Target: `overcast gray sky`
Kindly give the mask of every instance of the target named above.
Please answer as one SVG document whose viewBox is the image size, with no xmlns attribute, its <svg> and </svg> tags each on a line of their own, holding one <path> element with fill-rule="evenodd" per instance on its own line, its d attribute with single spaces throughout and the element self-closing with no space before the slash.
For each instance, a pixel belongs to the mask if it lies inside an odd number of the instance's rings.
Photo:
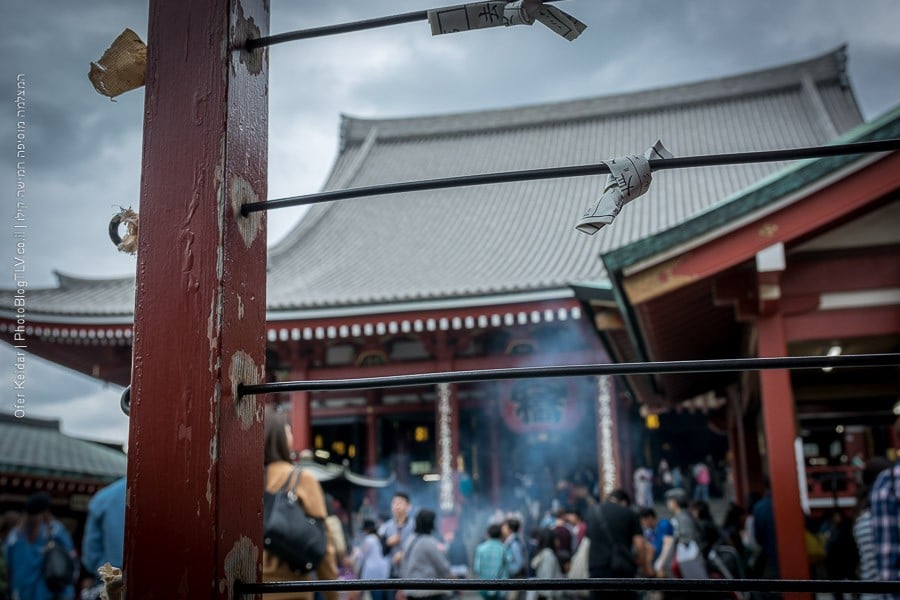
<svg viewBox="0 0 900 600">
<path fill-rule="evenodd" d="M 867 121 L 900 103 L 900 3 L 895 0 L 746 0 L 568 0 L 557 5 L 589 25 L 580 38 L 569 43 L 542 26 L 503 28 L 433 37 L 424 22 L 274 46 L 270 51 L 270 93 L 269 190 L 271 198 L 318 191 L 337 152 L 339 116 L 392 117 L 486 109 L 620 93 L 729 75 L 809 58 L 848 43 L 850 78 Z M 35 0 L 2 7 L 0 80 L 9 92 L 0 123 L 0 138 L 7 140 L 0 155 L 6 207 L 0 245 L 8 264 L 0 274 L 0 289 L 12 287 L 15 103 L 16 74 L 27 75 L 29 239 L 28 283 L 33 287 L 56 286 L 55 271 L 91 278 L 133 274 L 135 258 L 117 253 L 106 236 L 107 223 L 120 206 L 138 207 L 144 90 L 131 91 L 112 102 L 96 93 L 87 78 L 89 67 L 125 27 L 133 28 L 146 41 L 148 2 L 137 0 L 57 2 Z M 29 361 L 30 415 L 62 418 L 65 433 L 122 442 L 127 436 L 127 420 L 118 409 L 119 389 L 31 357 Z M 455 4 L 454 0 L 272 0 L 272 33 Z M 269 219 L 269 243 L 281 238 L 302 215 L 296 208 Z M 12 373 L 13 353 L 7 344 L 0 345 L 0 373 Z M 5 400 L 11 385 L 0 382 Z M 5 401 L 0 411 L 11 412 Z"/>
</svg>

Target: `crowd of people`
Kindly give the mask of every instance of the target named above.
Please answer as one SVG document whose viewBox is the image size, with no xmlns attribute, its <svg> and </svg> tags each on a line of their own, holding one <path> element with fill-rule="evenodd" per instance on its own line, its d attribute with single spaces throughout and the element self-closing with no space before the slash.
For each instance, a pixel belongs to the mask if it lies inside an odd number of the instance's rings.
<svg viewBox="0 0 900 600">
<path fill-rule="evenodd" d="M 80 548 L 76 549 L 71 535 L 64 525 L 53 516 L 51 497 L 43 492 L 32 495 L 25 502 L 22 513 L 9 512 L 4 516 L 0 530 L 0 543 L 3 551 L 0 555 L 0 600 L 73 600 L 77 598 L 92 600 L 99 598 L 102 587 L 97 569 L 108 562 L 121 567 L 123 562 L 126 478 L 121 478 L 96 493 L 88 505 L 88 515 Z"/>
<path fill-rule="evenodd" d="M 517 510 L 462 513 L 451 530 L 439 531 L 435 509 L 414 505 L 409 495 L 398 489 L 390 500 L 390 515 L 379 516 L 368 497 L 353 518 L 328 496 L 310 471 L 300 469 L 297 479 L 289 479 L 296 470 L 292 454 L 292 430 L 284 414 L 267 410 L 265 422 L 265 489 L 271 493 L 296 480 L 292 491 L 308 515 L 322 522 L 328 550 L 309 573 L 293 571 L 283 558 L 265 548 L 262 557 L 264 581 L 356 579 L 574 579 L 616 577 L 746 578 L 778 578 L 777 541 L 771 494 L 755 499 L 748 511 L 732 500 L 721 522 L 715 523 L 709 503 L 710 471 L 703 462 L 692 466 L 690 491 L 679 485 L 679 471 L 662 462 L 656 473 L 642 466 L 635 472 L 633 495 L 620 488 L 598 498 L 597 478 L 581 472 L 558 482 L 539 517 Z M 6 514 L 0 532 L 0 600 L 69 600 L 98 597 L 97 568 L 106 562 L 122 566 L 125 505 L 125 478 L 99 491 L 91 501 L 80 554 L 65 527 L 52 516 L 50 497 L 45 492 L 28 498 L 22 515 Z M 819 524 L 808 523 L 807 548 L 814 574 L 831 579 L 900 580 L 900 462 L 871 459 L 862 473 L 862 489 L 854 516 L 836 510 Z M 579 591 L 527 590 L 527 583 L 518 591 L 481 591 L 484 600 L 565 600 L 589 596 Z M 399 580 L 396 588 L 366 592 L 374 600 L 448 600 L 453 594 L 435 590 L 403 590 Z M 69 575 L 60 585 L 47 580 L 48 549 L 54 547 Z M 324 592 L 319 600 L 358 600 L 359 593 Z M 268 595 L 278 600 L 314 600 L 311 592 Z M 633 599 L 634 593 L 604 591 L 602 600 Z M 664 510 L 654 503 L 655 492 L 665 500 Z"/>
</svg>

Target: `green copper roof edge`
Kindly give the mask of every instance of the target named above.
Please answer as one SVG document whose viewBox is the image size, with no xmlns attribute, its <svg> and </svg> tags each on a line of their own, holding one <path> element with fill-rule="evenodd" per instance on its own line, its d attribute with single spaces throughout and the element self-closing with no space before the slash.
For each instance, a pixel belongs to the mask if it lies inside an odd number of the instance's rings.
<svg viewBox="0 0 900 600">
<path fill-rule="evenodd" d="M 834 171 L 849 165 L 860 159 L 859 155 L 845 155 L 800 161 L 730 196 L 707 210 L 676 226 L 619 248 L 600 256 L 611 279 L 615 279 L 612 274 L 624 268 L 707 232 L 799 190 Z M 831 142 L 833 144 L 890 139 L 900 136 L 900 104 L 872 122 L 862 124 Z M 628 215 L 620 215 L 620 220 Z"/>
</svg>

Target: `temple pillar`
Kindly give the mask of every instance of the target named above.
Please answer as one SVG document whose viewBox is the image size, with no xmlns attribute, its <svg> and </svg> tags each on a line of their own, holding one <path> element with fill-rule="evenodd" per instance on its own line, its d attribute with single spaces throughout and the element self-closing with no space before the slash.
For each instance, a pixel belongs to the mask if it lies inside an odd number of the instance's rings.
<svg viewBox="0 0 900 600">
<path fill-rule="evenodd" d="M 377 470 L 379 457 L 378 452 L 379 443 L 378 418 L 374 411 L 374 404 L 376 401 L 377 390 L 368 390 L 366 396 L 365 433 L 365 464 L 366 474 L 371 477 L 383 476 Z M 371 503 L 375 505 L 377 498 L 377 494 L 375 488 L 370 488 L 366 491 L 366 495 Z"/>
<path fill-rule="evenodd" d="M 731 467 L 735 502 L 740 505 L 744 505 L 749 495 L 750 488 L 748 479 L 746 433 L 744 427 L 743 414 L 739 395 L 732 389 L 728 389 L 728 420 L 729 424 L 728 431 L 729 446 L 731 453 Z M 750 506 L 745 506 L 749 510 Z"/>
<path fill-rule="evenodd" d="M 782 369 L 760 371 L 760 380 L 763 420 L 766 440 L 768 469 L 771 485 L 780 577 L 784 579 L 809 579 L 809 567 L 804 535 L 804 517 L 801 507 L 794 442 L 796 435 L 796 418 L 789 371 Z M 770 316 L 761 317 L 757 323 L 759 357 L 779 357 L 788 355 L 782 315 L 777 312 Z"/>
<path fill-rule="evenodd" d="M 293 450 L 299 454 L 302 450 L 313 450 L 312 418 L 311 403 L 311 393 L 307 391 L 296 391 L 287 393 L 291 408 L 291 422 L 294 444 Z M 307 380 L 309 359 L 294 354 L 292 358 L 291 370 L 289 376 L 290 380 Z"/>
<path fill-rule="evenodd" d="M 499 506 L 502 501 L 502 496 L 501 485 L 502 477 L 500 463 L 500 424 L 502 421 L 499 408 L 500 399 L 496 397 L 490 400 L 485 412 L 487 417 L 488 427 L 488 449 L 490 457 L 489 467 L 490 469 L 490 495 L 492 506 Z M 499 393 L 500 387 L 495 385 L 494 389 Z"/>
</svg>

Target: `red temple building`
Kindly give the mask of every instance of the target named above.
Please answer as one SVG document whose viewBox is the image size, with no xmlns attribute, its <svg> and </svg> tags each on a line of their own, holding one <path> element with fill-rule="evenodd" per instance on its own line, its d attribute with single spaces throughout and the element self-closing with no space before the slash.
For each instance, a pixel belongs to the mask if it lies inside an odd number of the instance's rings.
<svg viewBox="0 0 900 600">
<path fill-rule="evenodd" d="M 631 361 L 823 354 L 836 342 L 844 353 L 897 351 L 900 338 L 897 190 L 900 186 L 898 156 L 893 154 L 671 170 L 656 174 L 649 193 L 626 206 L 614 224 L 589 237 L 574 229 L 580 215 L 603 190 L 605 175 L 414 192 L 315 205 L 292 232 L 268 250 L 265 377 L 269 380 L 317 380 L 480 369 Z M 691 408 L 728 436 L 738 494 L 760 489 L 763 471 L 771 475 L 780 520 L 801 509 L 795 462 L 766 459 L 793 455 L 798 430 L 823 426 L 867 427 L 861 452 L 897 446 L 882 432 L 899 393 L 895 369 L 865 371 L 611 378 L 593 377 L 411 387 L 364 391 L 287 393 L 269 400 L 291 404 L 296 446 L 325 452 L 372 476 L 395 475 L 398 483 L 430 497 L 449 515 L 457 512 L 469 489 L 500 505 L 524 476 L 559 478 L 580 467 L 595 471 L 602 491 L 628 482 L 635 462 L 656 454 L 653 435 L 634 425 L 638 413 L 668 415 Z M 677 156 L 791 148 L 826 144 L 845 134 L 852 141 L 900 136 L 900 112 L 864 126 L 845 68 L 844 48 L 812 59 L 726 78 L 620 95 L 460 114 L 378 119 L 343 118 L 339 151 L 324 190 L 504 171 L 595 163 L 606 158 L 641 152 L 659 139 Z M 28 351 L 102 380 L 127 385 L 131 378 L 135 279 L 91 280 L 60 274 L 57 288 L 28 291 Z M 0 331 L 8 341 L 18 326 L 13 307 L 0 311 Z M 206 333 L 206 322 L 169 337 L 172 345 Z"/>
</svg>

